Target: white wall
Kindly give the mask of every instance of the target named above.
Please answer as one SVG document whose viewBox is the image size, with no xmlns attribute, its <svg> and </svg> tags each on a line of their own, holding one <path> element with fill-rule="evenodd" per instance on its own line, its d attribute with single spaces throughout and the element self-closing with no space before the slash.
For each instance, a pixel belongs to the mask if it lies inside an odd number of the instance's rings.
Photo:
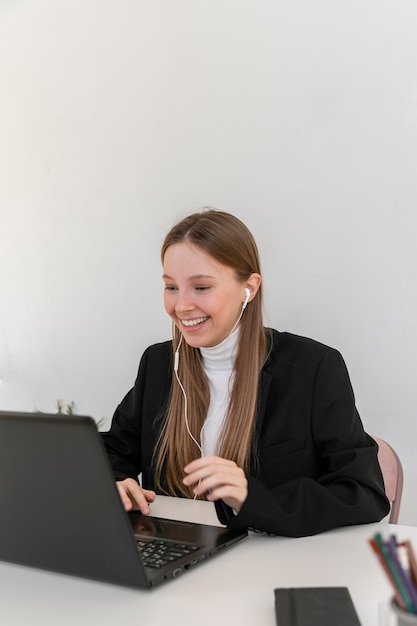
<svg viewBox="0 0 417 626">
<path fill-rule="evenodd" d="M 75 402 L 78 412 L 109 420 L 115 406 L 133 382 L 140 354 L 147 344 L 170 337 L 170 323 L 163 310 L 159 250 L 164 234 L 177 219 L 205 203 L 235 213 L 249 224 L 261 249 L 267 294 L 267 322 L 280 329 L 311 336 L 340 349 L 347 362 L 366 429 L 392 441 L 403 459 L 407 478 L 401 523 L 417 524 L 413 499 L 417 481 L 416 439 L 417 261 L 415 248 L 417 185 L 417 3 L 413 0 L 112 0 L 0 0 L 0 408 L 54 411 L 57 398 Z"/>
</svg>

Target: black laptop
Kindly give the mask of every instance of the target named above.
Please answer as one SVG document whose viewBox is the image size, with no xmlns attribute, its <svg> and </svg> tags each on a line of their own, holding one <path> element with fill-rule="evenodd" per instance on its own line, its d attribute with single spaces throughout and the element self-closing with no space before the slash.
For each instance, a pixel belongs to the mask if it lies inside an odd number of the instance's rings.
<svg viewBox="0 0 417 626">
<path fill-rule="evenodd" d="M 0 560 L 131 587 L 148 588 L 177 576 L 247 536 L 246 532 L 208 525 L 168 520 L 125 512 L 115 484 L 108 459 L 94 420 L 85 416 L 64 416 L 30 413 L 0 412 Z"/>
</svg>

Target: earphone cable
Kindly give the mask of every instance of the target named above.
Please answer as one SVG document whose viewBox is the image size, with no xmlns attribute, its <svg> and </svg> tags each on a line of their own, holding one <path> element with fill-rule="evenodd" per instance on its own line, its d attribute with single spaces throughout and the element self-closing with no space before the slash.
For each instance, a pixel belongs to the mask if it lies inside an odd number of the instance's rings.
<svg viewBox="0 0 417 626">
<path fill-rule="evenodd" d="M 201 446 L 191 432 L 189 427 L 188 416 L 188 407 L 187 396 L 184 388 L 179 377 L 176 368 L 175 370 L 175 375 L 178 383 L 182 392 L 184 399 L 184 417 L 187 431 L 190 437 L 194 442 L 198 448 L 203 457 L 203 451 Z"/>
</svg>

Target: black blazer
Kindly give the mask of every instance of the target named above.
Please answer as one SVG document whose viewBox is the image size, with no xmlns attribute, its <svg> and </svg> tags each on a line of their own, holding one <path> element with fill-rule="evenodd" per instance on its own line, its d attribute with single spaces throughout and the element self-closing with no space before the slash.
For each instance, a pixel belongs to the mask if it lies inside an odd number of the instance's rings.
<svg viewBox="0 0 417 626">
<path fill-rule="evenodd" d="M 383 480 L 377 458 L 377 445 L 365 432 L 355 406 L 354 396 L 346 366 L 339 352 L 313 340 L 273 330 L 271 334 L 271 351 L 260 377 L 256 441 L 258 463 L 248 475 L 248 497 L 237 515 L 221 501 L 215 503 L 219 521 L 233 528 L 248 528 L 281 535 L 300 536 L 315 534 L 335 527 L 379 521 L 389 512 L 389 503 L 385 495 Z M 110 431 L 101 434 L 117 480 L 141 475 L 144 488 L 155 489 L 151 459 L 172 384 L 173 357 L 171 341 L 149 346 L 143 354 L 135 384 L 115 411 Z"/>
</svg>

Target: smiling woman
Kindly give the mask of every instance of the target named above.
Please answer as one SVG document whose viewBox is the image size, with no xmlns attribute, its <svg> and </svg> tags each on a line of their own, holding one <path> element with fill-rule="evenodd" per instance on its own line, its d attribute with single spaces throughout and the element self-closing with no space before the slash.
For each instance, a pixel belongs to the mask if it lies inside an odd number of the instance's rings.
<svg viewBox="0 0 417 626">
<path fill-rule="evenodd" d="M 259 255 L 252 234 L 240 220 L 227 213 L 211 209 L 192 214 L 174 226 L 165 238 L 162 251 L 165 308 L 173 323 L 173 341 L 150 346 L 142 357 L 136 382 L 116 410 L 110 430 L 103 438 L 126 510 L 139 509 L 147 515 L 157 492 L 186 497 L 201 497 L 214 502 L 220 521 L 234 528 L 250 528 L 275 534 L 294 536 L 308 535 L 339 526 L 378 521 L 390 510 L 377 457 L 377 446 L 364 430 L 356 408 L 348 373 L 341 355 L 335 350 L 313 340 L 265 328 L 262 319 L 262 282 Z M 137 482 L 138 474 L 142 474 L 142 487 Z"/>
<path fill-rule="evenodd" d="M 250 299 L 254 298 L 261 282 L 260 274 L 252 272 L 246 280 L 240 280 L 234 269 L 219 262 L 203 250 L 189 243 L 177 243 L 168 247 L 164 255 L 163 263 L 164 267 L 165 292 L 164 301 L 166 311 L 183 334 L 188 344 L 196 348 L 217 346 L 232 332 L 240 313 L 241 307 L 246 298 L 246 289 L 249 289 Z"/>
</svg>

